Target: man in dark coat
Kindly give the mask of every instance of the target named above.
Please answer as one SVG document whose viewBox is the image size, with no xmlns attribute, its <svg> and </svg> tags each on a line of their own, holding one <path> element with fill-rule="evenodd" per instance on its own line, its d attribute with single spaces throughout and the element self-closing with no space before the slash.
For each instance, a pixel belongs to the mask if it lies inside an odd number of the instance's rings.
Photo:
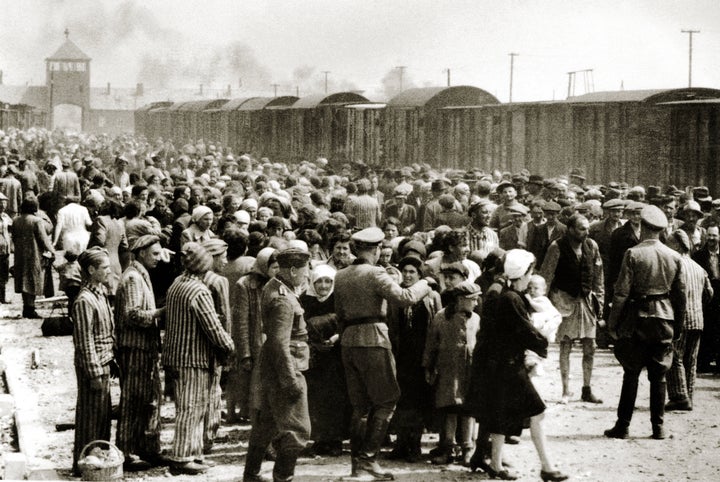
<svg viewBox="0 0 720 482">
<path fill-rule="evenodd" d="M 700 351 L 698 355 L 697 370 L 701 373 L 711 371 L 711 362 L 715 361 L 715 370 L 720 372 L 720 261 L 720 231 L 718 226 L 707 227 L 706 244 L 691 257 L 707 272 L 714 294 L 710 302 L 705 306 L 704 315 L 704 327 L 701 339 Z"/>
<path fill-rule="evenodd" d="M 613 287 L 618 277 L 624 256 L 626 251 L 640 242 L 641 226 L 641 219 L 640 212 L 646 204 L 632 201 L 625 206 L 625 213 L 627 217 L 627 222 L 612 233 L 610 245 L 609 263 L 606 284 L 609 287 Z M 606 294 L 612 298 L 612 289 Z"/>
<path fill-rule="evenodd" d="M 44 221 L 36 215 L 39 206 L 35 197 L 23 201 L 20 207 L 20 215 L 14 220 L 11 230 L 12 237 L 15 250 L 13 275 L 16 293 L 22 293 L 23 305 L 23 310 L 22 314 L 24 318 L 40 318 L 35 309 L 35 299 L 38 294 L 43 294 L 45 278 L 45 264 L 54 257 L 54 249 L 45 228 Z"/>
<path fill-rule="evenodd" d="M 660 233 L 669 224 L 665 215 L 657 206 L 648 205 L 641 210 L 642 242 L 628 250 L 623 259 L 618 279 L 616 283 L 611 314 L 608 320 L 608 330 L 615 341 L 615 356 L 623 367 L 624 373 L 621 393 L 617 411 L 617 420 L 613 428 L 605 431 L 606 436 L 612 438 L 626 438 L 634 410 L 640 373 L 646 367 L 650 384 L 650 408 L 653 439 L 665 439 L 664 419 L 666 392 L 666 374 L 672 364 L 672 342 L 680 336 L 686 305 L 686 297 L 682 263 L 680 255 L 659 241 Z"/>
<path fill-rule="evenodd" d="M 542 204 L 542 208 L 546 221 L 538 226 L 532 223 L 532 226 L 528 226 L 526 241 L 527 250 L 535 255 L 537 262 L 537 266 L 541 266 L 544 260 L 545 255 L 550 244 L 557 239 L 561 238 L 566 233 L 566 226 L 558 220 L 558 215 L 561 209 L 560 205 L 553 201 L 549 201 Z"/>
</svg>

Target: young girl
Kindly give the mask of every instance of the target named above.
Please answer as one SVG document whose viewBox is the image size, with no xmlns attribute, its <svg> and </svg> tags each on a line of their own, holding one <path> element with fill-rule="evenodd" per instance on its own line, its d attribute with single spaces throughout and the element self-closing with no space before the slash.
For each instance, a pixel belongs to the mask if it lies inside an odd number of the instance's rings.
<svg viewBox="0 0 720 482">
<path fill-rule="evenodd" d="M 443 416 L 440 453 L 431 460 L 435 464 L 446 464 L 453 461 L 454 440 L 458 427 L 460 432 L 458 441 L 462 449 L 462 463 L 468 465 L 473 451 L 472 437 L 474 430 L 474 420 L 463 407 L 468 385 L 473 352 L 481 318 L 474 311 L 481 291 L 478 285 L 464 281 L 444 293 L 448 306 L 436 314 L 429 328 L 423 359 L 427 382 L 435 387 L 435 405 L 441 412 Z"/>
<path fill-rule="evenodd" d="M 536 274 L 531 276 L 528 284 L 526 296 L 531 306 L 534 310 L 530 315 L 534 327 L 540 331 L 545 338 L 550 342 L 554 342 L 558 327 L 562 320 L 561 314 L 552 304 L 546 295 L 547 286 L 545 280 L 542 276 Z M 542 363 L 542 358 L 532 351 L 528 350 L 525 356 L 525 364 L 529 371 L 530 376 L 540 376 L 544 374 Z"/>
</svg>

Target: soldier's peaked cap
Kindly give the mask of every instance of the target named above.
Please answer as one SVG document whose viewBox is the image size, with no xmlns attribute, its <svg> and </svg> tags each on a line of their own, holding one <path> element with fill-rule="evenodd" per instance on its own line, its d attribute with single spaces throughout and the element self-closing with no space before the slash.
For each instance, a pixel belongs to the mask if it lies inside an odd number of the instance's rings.
<svg viewBox="0 0 720 482">
<path fill-rule="evenodd" d="M 371 227 L 362 230 L 352 235 L 351 239 L 356 243 L 366 245 L 376 245 L 380 243 L 385 237 L 383 231 L 379 228 L 375 227 Z"/>
<path fill-rule="evenodd" d="M 310 258 L 310 253 L 307 251 L 297 247 L 284 248 L 278 252 L 276 257 L 278 264 L 281 268 L 296 267 L 306 264 Z"/>
<path fill-rule="evenodd" d="M 667 228 L 668 224 L 668 221 L 666 216 L 661 209 L 653 205 L 646 205 L 641 212 L 641 219 L 644 224 L 654 230 L 661 230 Z"/>
</svg>

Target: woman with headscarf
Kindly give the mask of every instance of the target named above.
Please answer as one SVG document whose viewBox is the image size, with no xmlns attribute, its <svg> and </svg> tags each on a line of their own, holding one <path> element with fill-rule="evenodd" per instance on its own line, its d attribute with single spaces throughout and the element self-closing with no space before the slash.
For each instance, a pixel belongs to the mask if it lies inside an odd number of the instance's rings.
<svg viewBox="0 0 720 482">
<path fill-rule="evenodd" d="M 388 308 L 388 328 L 397 370 L 397 378 L 401 393 L 392 422 L 393 427 L 397 434 L 397 440 L 390 457 L 397 459 L 404 459 L 409 462 L 418 462 L 421 456 L 421 439 L 424 428 L 431 422 L 432 406 L 431 388 L 425 379 L 422 363 L 427 334 L 431 322 L 436 313 L 442 308 L 439 293 L 432 291 L 415 305 L 404 308 L 389 301 Z M 401 288 L 409 288 L 423 278 L 422 260 L 413 256 L 407 256 L 400 261 L 398 268 L 402 276 Z"/>
<path fill-rule="evenodd" d="M 310 360 L 310 368 L 305 374 L 308 387 L 308 402 L 314 443 L 312 449 L 315 455 L 327 455 L 338 456 L 342 454 L 342 441 L 346 436 L 349 417 L 349 409 L 340 346 L 338 340 L 340 335 L 337 318 L 335 314 L 333 289 L 336 270 L 324 263 L 313 268 L 310 277 L 311 283 L 307 293 L 300 297 L 300 301 L 305 311 L 304 316 L 307 323 L 309 342 L 311 351 Z"/>
<path fill-rule="evenodd" d="M 251 272 L 241 277 L 230 289 L 230 295 L 232 310 L 232 336 L 237 349 L 236 366 L 232 367 L 228 375 L 228 381 L 226 390 L 228 417 L 228 421 L 248 420 L 259 405 L 258 391 L 260 386 L 259 373 L 259 358 L 264 339 L 260 305 L 263 286 L 279 271 L 274 248 L 263 248 L 258 253 Z"/>
<path fill-rule="evenodd" d="M 492 445 L 492 456 L 489 464 L 481 457 L 473 457 L 470 463 L 471 471 L 480 468 L 494 478 L 505 480 L 515 480 L 518 476 L 503 468 L 502 451 L 506 436 L 520 435 L 528 418 L 532 439 L 542 464 L 541 477 L 544 481 L 564 481 L 569 477 L 557 470 L 550 460 L 546 448 L 546 440 L 542 424 L 545 408 L 545 404 L 533 385 L 524 363 L 525 350 L 530 350 L 543 357 L 547 356 L 548 341 L 532 324 L 528 299 L 523 294 L 532 276 L 535 259 L 533 253 L 520 249 L 507 251 L 504 263 L 504 271 L 508 281 L 496 298 L 486 300 L 483 308 L 483 320 L 477 343 L 472 370 L 470 390 L 466 399 L 466 406 L 477 419 L 482 430 L 489 431 Z"/>
<path fill-rule="evenodd" d="M 190 225 L 182 232 L 181 239 L 181 247 L 190 242 L 194 242 L 201 243 L 215 237 L 214 233 L 209 229 L 213 222 L 214 216 L 213 212 L 211 208 L 203 205 L 199 205 L 194 208 L 192 212 Z"/>
</svg>

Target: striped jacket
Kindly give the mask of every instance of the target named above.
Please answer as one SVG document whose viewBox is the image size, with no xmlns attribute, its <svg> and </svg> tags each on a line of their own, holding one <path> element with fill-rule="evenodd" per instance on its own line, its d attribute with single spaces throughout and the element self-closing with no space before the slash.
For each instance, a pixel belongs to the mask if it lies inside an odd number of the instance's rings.
<svg viewBox="0 0 720 482">
<path fill-rule="evenodd" d="M 685 280 L 687 300 L 685 317 L 683 323 L 683 330 L 704 330 L 703 305 L 709 302 L 713 295 L 713 289 L 710 283 L 709 277 L 706 271 L 688 255 L 681 255 L 681 261 L 684 267 L 683 272 Z"/>
<path fill-rule="evenodd" d="M 208 271 L 205 276 L 203 281 L 210 290 L 213 299 L 215 310 L 225 331 L 232 334 L 232 319 L 229 296 L 229 282 L 227 278 L 212 271 Z"/>
<path fill-rule="evenodd" d="M 225 331 L 215 310 L 211 293 L 200 277 L 185 273 L 175 279 L 167 294 L 166 317 L 166 329 L 162 361 L 165 366 L 177 367 L 210 368 L 215 366 L 215 356 L 225 357 L 234 351 L 234 344 L 229 334 Z"/>
<path fill-rule="evenodd" d="M 102 286 L 93 286 L 86 284 L 81 289 L 73 305 L 72 310 L 74 323 L 73 340 L 75 351 L 75 364 L 90 379 L 109 374 L 109 362 L 114 358 L 113 351 L 113 342 L 114 324 L 113 315 L 107 297 L 106 289 Z"/>
<path fill-rule="evenodd" d="M 155 298 L 149 274 L 143 265 L 134 260 L 129 267 L 124 271 L 117 291 L 115 305 L 116 327 L 116 343 L 118 347 L 126 347 L 155 352 L 160 352 L 160 330 L 155 315 L 156 309 Z"/>
</svg>

